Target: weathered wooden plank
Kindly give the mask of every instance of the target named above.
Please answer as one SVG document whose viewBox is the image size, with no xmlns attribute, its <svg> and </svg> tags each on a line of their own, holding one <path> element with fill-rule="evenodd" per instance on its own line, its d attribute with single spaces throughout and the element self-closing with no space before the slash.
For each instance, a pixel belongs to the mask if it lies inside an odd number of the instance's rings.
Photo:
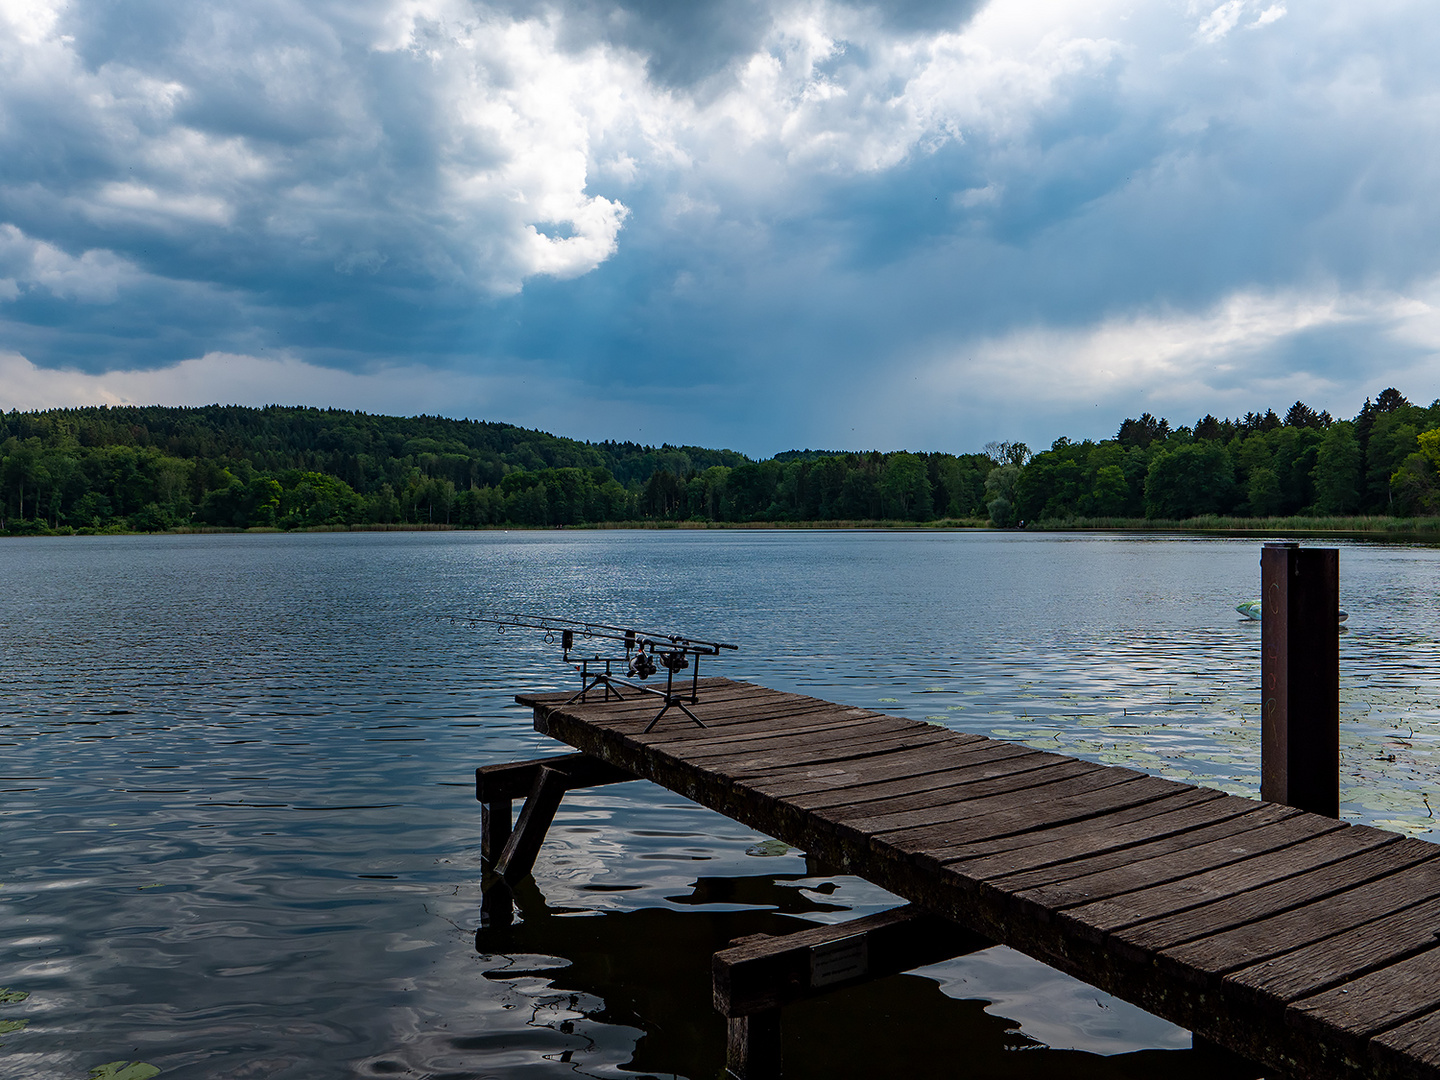
<svg viewBox="0 0 1440 1080">
<path fill-rule="evenodd" d="M 1247 993 L 1252 1002 L 1291 1001 L 1343 983 L 1384 964 L 1397 961 L 1434 945 L 1440 925 L 1440 897 L 1397 909 L 1379 902 L 1377 894 L 1387 890 L 1384 880 L 1370 894 L 1376 902 L 1371 919 L 1336 934 L 1332 930 L 1338 920 L 1359 917 L 1351 904 L 1343 914 L 1335 910 L 1339 905 L 1327 905 L 1312 913 L 1312 922 L 1300 929 L 1292 929 L 1290 937 L 1273 939 L 1271 957 L 1227 975 L 1227 984 Z M 1291 947 L 1302 933 L 1311 937 L 1310 943 L 1297 948 Z M 1237 957 L 1230 955 L 1224 962 L 1233 963 Z M 1188 961 L 1189 957 L 1182 954 L 1177 960 Z M 1208 955 L 1198 948 L 1191 952 Z"/>
<path fill-rule="evenodd" d="M 838 745 L 844 743 L 914 734 L 914 730 L 905 721 L 873 714 L 844 715 L 837 713 L 807 713 L 806 722 L 791 725 L 766 727 L 748 725 L 735 735 L 710 728 L 689 727 L 684 733 L 687 737 L 676 738 L 673 731 L 660 740 L 640 732 L 614 732 L 635 745 L 708 767 L 741 755 L 794 747 Z"/>
<path fill-rule="evenodd" d="M 1095 766 L 1079 770 L 1079 775 L 1069 775 L 1050 783 L 1027 783 L 1026 778 L 1034 778 L 1035 774 L 1023 774 L 1014 780 L 1013 786 L 993 795 L 983 795 L 947 805 L 929 806 L 921 809 L 847 817 L 835 809 L 824 811 L 819 815 L 830 820 L 842 820 L 849 829 L 872 837 L 913 828 L 1009 811 L 1033 809 L 1037 804 L 1055 803 L 1141 779 L 1143 775 L 1127 770 Z"/>
<path fill-rule="evenodd" d="M 1298 996 L 1313 975 L 1325 968 L 1327 955 L 1347 963 L 1347 934 L 1375 920 L 1391 916 L 1430 897 L 1440 898 L 1440 866 L 1433 857 L 1394 873 L 1307 904 L 1166 950 L 1160 954 L 1178 966 L 1230 974 L 1231 983 L 1251 986 L 1269 996 Z M 1280 988 L 1286 972 L 1293 970 L 1298 978 L 1292 995 Z M 1361 935 L 1365 949 L 1376 943 Z"/>
<path fill-rule="evenodd" d="M 1366 1043 L 1374 1035 L 1440 1008 L 1440 944 L 1433 941 L 1430 949 L 1317 994 L 1291 1003 L 1288 1013 L 1295 1024 L 1313 1035 L 1333 1039 L 1338 1035 L 1356 1057 L 1363 1055 Z"/>
<path fill-rule="evenodd" d="M 877 783 L 861 783 L 841 788 L 832 787 L 820 792 L 787 796 L 789 801 L 803 809 L 821 810 L 841 806 L 851 808 L 897 798 L 933 795 L 942 799 L 959 788 L 1008 777 L 1043 771 L 1050 777 L 1048 770 L 1073 762 L 1052 754 L 1036 753 L 1002 756 L 985 755 L 979 760 L 946 768 L 942 762 L 927 776 L 913 776 Z"/>
<path fill-rule="evenodd" d="M 708 724 L 725 725 L 733 716 L 744 720 L 745 715 L 767 707 L 780 716 L 788 712 L 836 706 L 821 699 L 766 690 L 723 679 L 709 686 L 702 685 L 699 703 L 688 706 Z M 537 716 L 559 711 L 587 721 L 627 728 L 643 729 L 665 703 L 662 695 L 626 689 L 626 698 L 604 702 L 601 694 L 593 693 L 588 701 L 565 704 L 537 704 L 534 695 L 517 695 L 516 700 L 535 709 Z"/>
<path fill-rule="evenodd" d="M 1012 889 L 1015 898 L 1055 912 L 1204 873 L 1265 853 L 1278 851 L 1306 838 L 1326 832 L 1339 823 L 1286 808 L 1267 806 L 1232 822 L 1245 824 L 1266 816 L 1273 819 L 1220 838 L 1190 846 L 1161 840 L 1154 847 L 1168 849 L 1117 867 L 1032 888 Z M 1075 928 L 1091 932 L 1090 927 L 1079 919 Z M 1001 883 L 1000 887 L 1012 891 L 1011 885 Z"/>
<path fill-rule="evenodd" d="M 794 805 L 794 792 L 808 790 L 812 785 L 821 790 L 827 790 L 832 784 L 833 774 L 853 775 L 872 768 L 885 771 L 908 770 L 915 768 L 916 762 L 928 760 L 942 763 L 955 760 L 948 742 L 936 742 L 931 739 L 914 746 L 887 747 L 881 753 L 858 756 L 845 756 L 822 762 L 808 761 L 746 771 L 738 781 L 755 790 Z"/>
<path fill-rule="evenodd" d="M 887 715 L 871 710 L 812 700 L 742 708 L 730 704 L 722 707 L 688 706 L 708 726 L 701 728 L 689 722 L 674 725 L 664 723 L 647 733 L 645 728 L 663 703 L 653 699 L 655 708 L 617 722 L 606 719 L 603 725 L 628 735 L 643 736 L 648 743 L 662 744 L 714 739 L 727 736 L 740 737 L 744 732 L 786 729 L 823 722 L 825 717 L 879 719 Z"/>
<path fill-rule="evenodd" d="M 1429 1080 L 1440 1073 L 1440 1011 L 1433 1011 L 1372 1038 L 1369 1048 L 1370 1054 L 1382 1075 L 1395 1080 Z"/>
<path fill-rule="evenodd" d="M 1006 806 L 958 820 L 931 823 L 885 835 L 885 845 L 929 868 L 939 861 L 936 856 L 982 839 L 996 839 L 1033 832 L 1075 822 L 1099 818 L 1119 810 L 1144 804 L 1176 793 L 1183 785 L 1153 777 L 1140 777 L 1079 796 L 1044 800 L 1030 806 Z"/>
<path fill-rule="evenodd" d="M 962 777 L 943 788 L 893 795 L 886 799 L 825 807 L 820 811 L 829 820 L 875 822 L 874 832 L 884 831 L 884 824 L 899 815 L 910 815 L 919 811 L 940 811 L 947 814 L 952 809 L 964 814 L 966 805 L 989 797 L 1031 795 L 1043 799 L 1059 782 L 1083 778 L 1113 782 L 1114 778 L 1104 767 L 1081 761 L 1063 759 L 1045 763 L 1043 768 L 1004 772 L 999 775 Z M 908 816 L 900 827 L 911 823 Z M 936 820 L 932 813 L 925 820 Z"/>
<path fill-rule="evenodd" d="M 626 688 L 624 697 L 618 700 L 612 696 L 609 702 L 604 701 L 604 691 L 602 687 L 592 690 L 585 701 L 569 701 L 581 689 L 578 683 L 570 688 L 539 693 L 520 693 L 515 695 L 515 700 L 526 707 L 552 709 L 558 708 L 577 709 L 591 707 L 620 708 L 639 700 L 654 697 Z M 716 700 L 754 699 L 763 694 L 774 695 L 777 699 L 786 695 L 782 692 L 717 676 L 709 676 L 699 680 L 699 691 L 708 698 Z"/>
<path fill-rule="evenodd" d="M 1333 896 L 1347 889 L 1370 882 L 1434 856 L 1437 852 L 1422 853 L 1410 845 L 1400 844 L 1393 834 L 1379 833 L 1385 842 L 1335 863 L 1324 866 L 1175 915 L 1154 919 L 1115 933 L 1115 940 L 1138 949 L 1158 951 L 1237 927 Z"/>
<path fill-rule="evenodd" d="M 851 764 L 840 764 L 802 769 L 790 767 L 767 774 L 757 774 L 750 782 L 764 785 L 766 790 L 778 797 L 792 798 L 802 795 L 818 795 L 831 791 L 872 784 L 922 782 L 933 770 L 964 767 L 987 761 L 998 761 L 1044 753 L 1025 747 L 958 733 L 955 739 L 931 750 L 879 761 L 868 759 Z"/>
<path fill-rule="evenodd" d="M 1254 811 L 1255 803 L 1205 788 L 1188 788 L 1152 802 L 1122 809 L 1092 820 L 932 852 L 952 871 L 991 881 L 1047 867 L 1067 866 L 1089 857 L 1131 851 L 1145 843 L 1191 832 Z"/>
<path fill-rule="evenodd" d="M 1176 880 L 1132 891 L 1120 896 L 1069 909 L 1068 916 L 1087 925 L 1091 930 L 1109 934 L 1145 921 L 1178 914 L 1321 867 L 1326 867 L 1395 839 L 1375 830 L 1341 827 L 1256 856 Z M 1192 936 L 1184 926 L 1178 932 Z"/>
<path fill-rule="evenodd" d="M 717 774 L 736 780 L 783 765 L 817 764 L 834 761 L 852 760 L 900 749 L 934 746 L 942 742 L 944 737 L 938 730 L 920 725 L 920 730 L 905 730 L 880 736 L 828 741 L 818 746 L 713 758 L 706 761 L 706 767 Z"/>
<path fill-rule="evenodd" d="M 854 740 L 914 733 L 908 721 L 873 714 L 847 715 L 837 711 L 827 714 L 811 714 L 813 719 L 804 724 L 781 728 L 754 730 L 748 728 L 740 735 L 712 734 L 710 729 L 690 728 L 691 737 L 681 739 L 669 738 L 658 740 L 643 734 L 631 736 L 639 745 L 653 746 L 656 750 L 699 763 L 708 760 L 722 761 L 727 758 L 789 744 L 819 746 L 823 747 Z"/>
<path fill-rule="evenodd" d="M 744 701 L 717 702 L 702 698 L 698 704 L 686 706 L 706 725 L 702 728 L 692 723 L 683 713 L 679 714 L 682 723 L 670 724 L 668 719 L 649 733 L 654 742 L 681 740 L 697 736 L 713 738 L 718 732 L 734 732 L 745 727 L 768 728 L 786 727 L 818 713 L 844 712 L 874 716 L 884 715 L 872 711 L 842 706 L 816 699 L 792 699 L 760 704 Z M 663 698 L 646 696 L 626 706 L 623 711 L 607 709 L 602 706 L 586 709 L 575 709 L 572 715 L 628 735 L 641 735 L 664 706 Z"/>
<path fill-rule="evenodd" d="M 1147 838 L 1118 848 L 1081 855 L 1075 859 L 1010 874 L 990 874 L 987 879 L 1000 888 L 1013 892 L 1037 889 L 1128 867 L 1136 863 L 1156 858 L 1166 859 L 1175 852 L 1189 851 L 1206 844 L 1224 840 L 1295 815 L 1293 810 L 1275 807 L 1267 808 L 1252 801 L 1236 799 L 1232 803 L 1213 810 L 1208 806 L 1189 822 L 1193 827 Z"/>
</svg>

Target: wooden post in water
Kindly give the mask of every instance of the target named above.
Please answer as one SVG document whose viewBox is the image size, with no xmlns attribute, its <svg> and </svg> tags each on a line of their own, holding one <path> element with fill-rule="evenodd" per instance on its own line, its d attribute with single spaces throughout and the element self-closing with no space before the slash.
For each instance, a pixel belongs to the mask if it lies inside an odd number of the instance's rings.
<svg viewBox="0 0 1440 1080">
<path fill-rule="evenodd" d="M 1338 549 L 1302 548 L 1293 543 L 1266 543 L 1261 552 L 1262 602 L 1262 799 L 1338 818 L 1339 753 L 1338 748 Z"/>
</svg>

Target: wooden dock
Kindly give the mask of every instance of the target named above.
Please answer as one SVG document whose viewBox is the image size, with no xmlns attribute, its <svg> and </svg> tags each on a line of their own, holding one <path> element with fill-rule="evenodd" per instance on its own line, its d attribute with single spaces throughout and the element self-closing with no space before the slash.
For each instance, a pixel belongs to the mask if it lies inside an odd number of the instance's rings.
<svg viewBox="0 0 1440 1080">
<path fill-rule="evenodd" d="M 574 747 L 581 754 L 479 770 L 476 792 L 486 807 L 482 846 L 488 860 L 509 878 L 526 873 L 565 789 L 638 777 L 649 780 L 908 899 L 917 911 L 1018 949 L 1287 1077 L 1440 1078 L 1440 845 L 1311 813 L 808 697 L 722 679 L 705 679 L 694 712 L 705 728 L 672 713 L 650 734 L 641 734 L 657 711 L 654 697 L 566 704 L 570 693 L 517 696 L 534 709 L 536 730 Z M 510 799 L 527 799 L 512 833 Z"/>
</svg>

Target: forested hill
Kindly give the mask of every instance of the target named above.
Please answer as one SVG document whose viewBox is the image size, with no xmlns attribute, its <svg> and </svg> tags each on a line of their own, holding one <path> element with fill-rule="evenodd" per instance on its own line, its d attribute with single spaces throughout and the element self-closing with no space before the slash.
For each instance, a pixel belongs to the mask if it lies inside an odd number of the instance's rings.
<svg viewBox="0 0 1440 1080">
<path fill-rule="evenodd" d="M 430 417 L 396 418 L 347 411 L 275 406 L 256 408 L 217 405 L 201 408 L 103 407 L 0 414 L 0 530 L 11 534 L 80 531 L 149 531 L 185 526 L 298 528 L 340 524 L 571 525 L 615 521 L 696 519 L 700 520 L 930 518 L 946 513 L 983 514 L 984 479 L 993 463 L 983 455 L 848 454 L 786 466 L 777 461 L 757 463 L 734 451 L 612 442 L 588 443 L 504 424 Z M 794 473 L 813 468 L 814 483 L 798 486 Z"/>
<path fill-rule="evenodd" d="M 1238 421 L 1205 416 L 1194 425 L 1175 428 L 1148 414 L 1124 421 L 1114 440 L 1075 443 L 1061 437 L 1050 449 L 990 475 L 989 515 L 998 524 L 1100 517 L 1181 520 L 1207 515 L 1242 517 L 1386 515 L 1405 517 L 1440 514 L 1440 400 L 1427 407 L 1414 405 L 1391 387 L 1365 403 L 1354 420 L 1336 420 L 1297 401 L 1282 418 L 1273 411 L 1250 413 Z"/>
<path fill-rule="evenodd" d="M 297 528 L 369 524 L 560 525 L 645 521 L 989 521 L 995 525 L 1131 518 L 1178 520 L 1207 515 L 1440 515 L 1440 401 L 1423 408 L 1388 388 L 1351 420 L 1335 420 L 1296 401 L 1283 418 L 1270 410 L 1234 420 L 1205 416 L 1190 428 L 1148 415 L 1125 420 L 1112 440 L 1074 442 L 1062 436 L 1040 454 L 1019 443 L 992 443 L 978 454 L 793 450 L 757 463 L 733 451 L 609 442 L 587 443 L 503 424 L 425 416 L 402 418 L 296 407 L 93 408 L 0 414 L 0 532 L 15 534 L 158 530 L 193 526 Z"/>
</svg>

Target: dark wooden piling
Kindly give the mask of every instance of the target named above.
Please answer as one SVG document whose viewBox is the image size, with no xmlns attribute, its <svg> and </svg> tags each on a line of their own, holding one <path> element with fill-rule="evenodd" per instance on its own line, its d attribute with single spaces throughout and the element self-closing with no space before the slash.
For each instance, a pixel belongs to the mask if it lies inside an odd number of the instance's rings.
<svg viewBox="0 0 1440 1080">
<path fill-rule="evenodd" d="M 1339 793 L 1338 694 L 1338 549 L 1301 548 L 1294 543 L 1266 543 L 1261 554 L 1262 602 L 1262 799 L 1333 817 L 1338 816 Z"/>
</svg>

